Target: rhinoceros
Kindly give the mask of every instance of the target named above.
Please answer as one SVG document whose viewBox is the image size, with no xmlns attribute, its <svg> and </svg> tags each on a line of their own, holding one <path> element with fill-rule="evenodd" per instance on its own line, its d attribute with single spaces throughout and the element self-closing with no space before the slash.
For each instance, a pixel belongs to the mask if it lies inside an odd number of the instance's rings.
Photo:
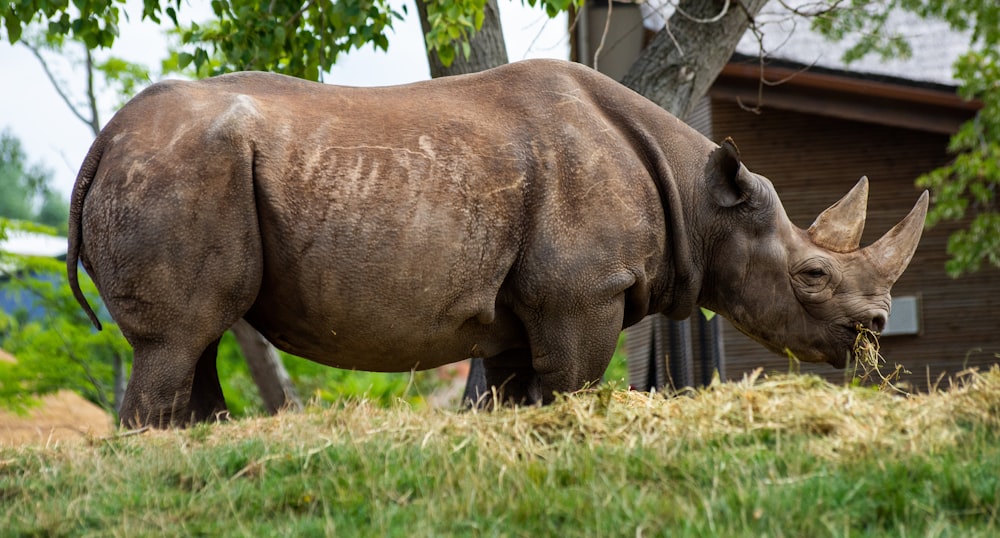
<svg viewBox="0 0 1000 538">
<path fill-rule="evenodd" d="M 96 326 L 101 326 L 78 286 L 77 263 L 82 263 L 134 351 L 134 366 L 120 412 L 125 426 L 182 424 L 216 417 L 226 409 L 215 363 L 219 337 L 242 316 L 279 349 L 334 367 L 386 372 L 431 368 L 475 356 L 484 358 L 487 381 L 513 403 L 548 403 L 556 393 L 576 390 L 603 376 L 621 330 L 655 311 L 680 320 L 700 306 L 713 310 L 772 351 L 792 350 L 798 358 L 843 367 L 859 325 L 879 331 L 890 310 L 890 288 L 910 261 L 920 237 L 927 207 L 926 191 L 905 218 L 874 244 L 859 248 L 869 184 L 865 178 L 804 231 L 791 224 L 769 180 L 746 169 L 732 140 L 714 143 L 645 98 L 589 68 L 556 60 L 521 61 L 482 73 L 384 88 L 337 87 L 266 73 L 236 73 L 195 82 L 167 81 L 152 85 L 126 104 L 100 133 L 82 164 L 71 198 L 67 268 L 75 296 Z"/>
</svg>

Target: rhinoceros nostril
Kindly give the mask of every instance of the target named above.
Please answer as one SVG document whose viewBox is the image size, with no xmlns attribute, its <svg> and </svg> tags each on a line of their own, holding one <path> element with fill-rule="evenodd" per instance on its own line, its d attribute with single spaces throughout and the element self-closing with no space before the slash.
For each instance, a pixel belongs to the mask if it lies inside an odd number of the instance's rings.
<svg viewBox="0 0 1000 538">
<path fill-rule="evenodd" d="M 873 316 L 869 323 L 869 329 L 876 333 L 880 333 L 884 330 L 886 323 L 886 315 L 879 313 Z"/>
</svg>

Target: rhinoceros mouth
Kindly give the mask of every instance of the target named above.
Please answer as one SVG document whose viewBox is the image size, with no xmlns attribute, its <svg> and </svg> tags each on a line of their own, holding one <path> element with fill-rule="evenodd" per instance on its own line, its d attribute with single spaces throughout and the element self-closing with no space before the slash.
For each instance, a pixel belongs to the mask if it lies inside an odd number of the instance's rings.
<svg viewBox="0 0 1000 538">
<path fill-rule="evenodd" d="M 766 336 L 748 330 L 742 325 L 734 322 L 733 325 L 744 334 L 774 353 L 784 356 L 789 356 L 802 362 L 817 364 L 826 363 L 837 369 L 845 369 L 849 361 L 848 357 L 858 333 L 853 325 L 840 325 L 835 323 L 827 326 L 826 331 L 820 333 L 805 341 L 790 339 L 767 338 Z"/>
<path fill-rule="evenodd" d="M 849 351 L 845 350 L 842 355 L 835 355 L 827 361 L 831 366 L 837 369 L 843 369 L 847 366 L 848 360 Z"/>
<path fill-rule="evenodd" d="M 819 364 L 825 363 L 837 369 L 845 369 L 848 363 L 850 351 L 857 335 L 855 329 L 844 326 L 834 325 L 828 329 L 826 336 L 813 341 L 804 348 L 797 349 L 785 347 L 781 354 L 791 354 L 800 361 Z"/>
<path fill-rule="evenodd" d="M 845 369 L 848 363 L 853 344 L 857 336 L 857 331 L 855 327 L 846 325 L 837 327 L 835 339 L 832 352 L 829 354 L 826 362 L 835 368 L 840 369 Z"/>
</svg>

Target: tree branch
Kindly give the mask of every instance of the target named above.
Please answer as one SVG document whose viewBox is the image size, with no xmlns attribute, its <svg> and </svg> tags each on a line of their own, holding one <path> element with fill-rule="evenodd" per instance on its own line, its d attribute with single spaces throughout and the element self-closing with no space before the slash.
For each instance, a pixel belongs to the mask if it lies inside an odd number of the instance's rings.
<svg viewBox="0 0 1000 538">
<path fill-rule="evenodd" d="M 717 14 L 708 18 L 699 18 L 689 14 L 678 4 L 675 7 L 677 12 L 691 21 L 700 24 L 709 24 L 717 22 L 728 12 L 730 5 L 730 0 L 725 0 L 725 3 Z"/>
<path fill-rule="evenodd" d="M 675 12 L 625 76 L 622 82 L 682 119 L 696 106 L 700 96 L 704 95 L 734 51 L 739 40 L 767 0 L 739 0 L 734 7 L 732 0 L 684 0 L 679 3 Z M 684 43 L 686 50 L 680 51 L 679 43 Z"/>
<path fill-rule="evenodd" d="M 72 113 L 81 121 L 89 126 L 93 126 L 93 120 L 85 118 L 72 101 L 64 90 L 59 82 L 55 77 L 50 68 L 47 61 L 40 52 L 39 48 L 24 41 L 19 42 L 32 52 L 32 53 L 40 63 L 44 72 L 58 95 L 69 108 Z M 88 50 L 88 77 L 90 77 L 89 63 L 90 55 Z M 93 95 L 92 90 L 89 94 Z"/>
<path fill-rule="evenodd" d="M 89 106 L 91 113 L 91 120 L 87 122 L 95 138 L 97 137 L 100 132 L 101 128 L 96 98 L 96 93 L 94 89 L 94 68 L 91 50 L 85 46 L 86 69 L 87 79 L 87 88 L 86 92 Z"/>
</svg>

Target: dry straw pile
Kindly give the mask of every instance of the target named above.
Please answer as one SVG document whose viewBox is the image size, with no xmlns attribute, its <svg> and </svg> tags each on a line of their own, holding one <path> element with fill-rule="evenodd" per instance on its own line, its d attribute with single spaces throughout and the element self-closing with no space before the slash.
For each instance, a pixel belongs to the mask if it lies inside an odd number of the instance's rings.
<svg viewBox="0 0 1000 538">
<path fill-rule="evenodd" d="M 886 362 L 880 351 L 878 339 L 879 334 L 857 324 L 856 329 L 858 333 L 852 348 L 852 357 L 854 365 L 854 374 L 860 385 L 874 382 L 877 375 L 879 390 L 890 390 L 907 395 L 907 391 L 897 385 L 900 379 L 900 374 L 909 372 L 905 371 L 901 365 L 897 364 L 892 372 L 887 374 L 882 371 L 882 367 Z"/>
<path fill-rule="evenodd" d="M 953 446 L 972 427 L 1000 428 L 1000 368 L 985 372 L 965 371 L 946 388 L 932 393 L 905 395 L 869 387 L 834 385 L 814 376 L 794 375 L 765 376 L 758 371 L 738 382 L 718 383 L 672 396 L 600 388 L 562 397 L 549 407 L 504 408 L 493 412 L 467 412 L 415 409 L 403 404 L 390 409 L 378 408 L 362 400 L 347 402 L 340 408 L 241 421 L 206 428 L 199 436 L 199 444 L 231 443 L 238 438 L 266 439 L 269 444 L 298 446 L 302 452 L 318 452 L 338 444 L 396 443 L 454 453 L 470 445 L 490 451 L 480 456 L 516 462 L 526 457 L 543 457 L 571 445 L 589 444 L 632 448 L 644 446 L 672 450 L 751 435 L 781 438 L 807 438 L 806 450 L 818 457 L 830 459 L 849 458 L 876 452 L 882 457 L 919 450 L 926 452 Z M 185 444 L 192 434 L 185 431 L 150 432 L 151 443 Z"/>
</svg>

